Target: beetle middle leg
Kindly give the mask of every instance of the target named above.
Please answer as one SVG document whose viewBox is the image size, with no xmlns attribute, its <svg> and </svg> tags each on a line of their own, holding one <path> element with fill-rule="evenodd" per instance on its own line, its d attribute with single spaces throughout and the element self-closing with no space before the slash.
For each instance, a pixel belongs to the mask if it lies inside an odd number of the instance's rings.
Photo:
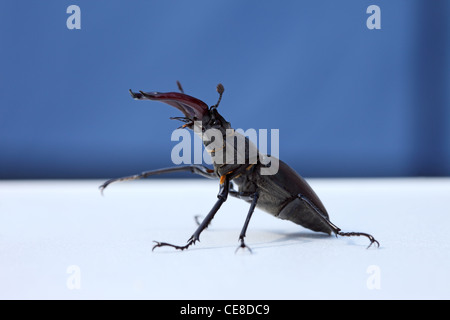
<svg viewBox="0 0 450 320">
<path fill-rule="evenodd" d="M 300 194 L 299 193 L 298 198 L 307 203 L 314 211 L 321 220 L 327 224 L 336 235 L 351 237 L 352 236 L 363 236 L 368 238 L 370 242 L 369 247 L 368 245 L 367 249 L 371 247 L 374 243 L 379 247 L 380 245 L 378 241 L 371 235 L 366 233 L 360 232 L 342 232 L 340 228 L 339 228 L 323 215 L 319 208 L 312 203 L 308 198 Z"/>
<path fill-rule="evenodd" d="M 249 223 L 254 211 L 255 210 L 259 195 L 258 191 L 256 191 L 256 192 L 249 196 L 248 197 L 252 198 L 251 206 L 250 207 L 243 227 L 240 234 L 239 238 L 240 244 L 236 250 L 235 252 L 236 252 L 241 248 L 246 248 L 251 252 L 253 251 L 245 244 L 244 240 Z"/>
</svg>

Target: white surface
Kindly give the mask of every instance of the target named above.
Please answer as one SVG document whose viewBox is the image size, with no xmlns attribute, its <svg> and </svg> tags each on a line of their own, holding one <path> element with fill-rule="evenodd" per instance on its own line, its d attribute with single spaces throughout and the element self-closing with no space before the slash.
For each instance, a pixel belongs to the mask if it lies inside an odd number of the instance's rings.
<svg viewBox="0 0 450 320">
<path fill-rule="evenodd" d="M 206 215 L 216 200 L 217 182 L 205 180 L 153 180 L 120 183 L 109 186 L 103 198 L 97 190 L 102 181 L 0 181 L 0 299 L 295 299 L 450 299 L 450 240 L 448 229 L 450 222 L 450 179 L 309 180 L 328 209 L 332 221 L 344 231 L 359 231 L 371 233 L 381 242 L 381 248 L 365 250 L 369 242 L 364 238 L 337 238 L 312 232 L 287 221 L 281 221 L 257 209 L 250 224 L 246 240 L 254 253 L 235 252 L 238 237 L 248 209 L 248 203 L 230 197 L 220 210 L 209 229 L 202 234 L 200 243 L 183 252 L 161 247 L 152 252 L 152 239 L 183 245 L 196 228 L 193 216 L 199 214 Z M 70 290 L 66 283 L 75 276 L 66 271 L 72 264 L 79 268 L 80 288 Z M 371 282 L 378 278 L 379 288 L 369 289 Z"/>
</svg>

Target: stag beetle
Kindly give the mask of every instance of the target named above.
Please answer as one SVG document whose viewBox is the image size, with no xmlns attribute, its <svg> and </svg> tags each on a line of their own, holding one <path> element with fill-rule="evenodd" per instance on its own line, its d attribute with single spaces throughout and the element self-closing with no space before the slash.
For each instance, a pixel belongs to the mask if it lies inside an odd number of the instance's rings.
<svg viewBox="0 0 450 320">
<path fill-rule="evenodd" d="M 310 186 L 301 176 L 285 163 L 278 159 L 278 171 L 271 175 L 262 175 L 260 170 L 267 166 L 262 160 L 264 155 L 257 153 L 257 159 L 250 159 L 249 149 L 256 148 L 245 136 L 245 143 L 246 147 L 244 151 L 233 148 L 227 143 L 211 147 L 212 141 L 207 138 L 203 138 L 204 147 L 212 154 L 214 170 L 198 164 L 166 168 L 144 172 L 140 174 L 109 180 L 99 187 L 102 192 L 110 184 L 117 181 L 134 180 L 148 177 L 154 175 L 175 172 L 189 172 L 213 179 L 219 179 L 219 187 L 218 200 L 190 238 L 185 245 L 174 245 L 169 243 L 156 241 L 153 248 L 167 246 L 182 250 L 186 249 L 198 241 L 201 233 L 205 230 L 229 195 L 246 201 L 251 204 L 245 221 L 239 237 L 240 244 L 237 249 L 246 248 L 251 251 L 244 242 L 249 223 L 256 206 L 278 218 L 290 221 L 317 232 L 333 233 L 337 236 L 366 236 L 370 241 L 368 248 L 375 243 L 379 248 L 379 243 L 372 235 L 361 232 L 344 232 L 330 221 L 327 211 L 319 198 Z M 217 103 L 210 107 L 201 100 L 185 94 L 181 84 L 177 81 L 179 92 L 137 92 L 129 91 L 134 100 L 154 100 L 163 102 L 176 108 L 183 113 L 185 117 L 176 117 L 170 118 L 184 122 L 181 128 L 187 128 L 196 131 L 201 127 L 201 132 L 211 129 L 219 130 L 226 142 L 232 126 L 217 112 L 224 90 L 222 83 L 217 86 L 219 97 Z M 240 156 L 244 158 L 244 163 L 233 161 L 229 162 L 219 161 L 216 155 L 219 149 L 225 150 L 227 154 L 231 153 L 235 157 Z M 238 190 L 234 190 L 234 184 L 238 185 Z"/>
</svg>

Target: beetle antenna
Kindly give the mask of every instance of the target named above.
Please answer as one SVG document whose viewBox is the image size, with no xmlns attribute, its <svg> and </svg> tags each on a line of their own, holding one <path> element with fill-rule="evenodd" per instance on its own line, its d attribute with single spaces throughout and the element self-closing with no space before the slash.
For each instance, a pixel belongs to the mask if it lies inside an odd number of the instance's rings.
<svg viewBox="0 0 450 320">
<path fill-rule="evenodd" d="M 220 83 L 218 84 L 216 89 L 219 94 L 219 98 L 216 104 L 211 107 L 211 109 L 213 108 L 217 108 L 219 105 L 222 98 L 222 97 L 224 90 L 224 86 Z"/>
<path fill-rule="evenodd" d="M 180 82 L 177 80 L 177 84 L 178 88 L 181 93 L 184 93 L 184 91 Z"/>
</svg>

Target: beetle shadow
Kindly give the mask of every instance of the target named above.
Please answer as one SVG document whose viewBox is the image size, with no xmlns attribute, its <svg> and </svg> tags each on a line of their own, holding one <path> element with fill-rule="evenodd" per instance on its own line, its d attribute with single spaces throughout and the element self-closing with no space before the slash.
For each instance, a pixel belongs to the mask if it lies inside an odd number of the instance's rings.
<svg viewBox="0 0 450 320">
<path fill-rule="evenodd" d="M 276 247 L 289 246 L 301 244 L 310 242 L 325 238 L 330 238 L 330 236 L 326 234 L 318 234 L 310 233 L 307 231 L 301 232 L 287 233 L 282 231 L 264 230 L 253 230 L 252 234 L 246 237 L 246 243 L 253 253 L 255 253 L 254 249 L 264 249 Z M 194 251 L 213 250 L 231 248 L 235 248 L 237 254 L 239 246 L 239 243 L 237 242 L 232 244 L 203 246 L 199 247 L 194 245 L 185 251 Z M 171 247 L 170 250 L 160 250 L 156 249 L 154 252 L 160 254 L 169 254 L 183 252 L 186 250 L 174 250 Z M 226 233 L 225 237 L 228 237 L 231 232 L 230 230 L 220 229 L 213 229 L 208 232 L 213 232 L 220 233 L 218 232 Z M 266 238 L 268 237 L 277 237 L 276 239 L 258 241 L 254 238 Z M 233 237 L 236 237 L 235 233 L 233 230 Z"/>
<path fill-rule="evenodd" d="M 324 233 L 319 232 L 315 233 L 308 231 L 302 231 L 287 233 L 283 231 L 270 231 L 275 234 L 281 235 L 280 238 L 265 242 L 261 242 L 259 246 L 256 242 L 253 246 L 256 248 L 269 248 L 295 245 L 330 239 L 334 240 L 341 239 L 345 241 L 345 245 L 360 247 L 368 249 L 371 247 L 378 249 L 384 249 L 382 246 L 378 247 L 373 244 L 368 247 L 368 243 L 361 241 L 355 241 L 355 237 L 347 237 L 337 236 L 333 233 L 329 235 Z"/>
<path fill-rule="evenodd" d="M 277 239 L 252 244 L 254 248 L 263 249 L 277 247 L 290 246 L 308 243 L 332 238 L 334 236 L 323 233 L 312 233 L 308 231 L 302 231 L 286 233 L 285 231 L 271 231 L 272 234 L 278 235 Z"/>
<path fill-rule="evenodd" d="M 337 236 L 334 234 L 328 234 L 320 232 L 312 232 L 308 230 L 292 232 L 288 233 L 282 230 L 278 230 L 264 231 L 260 230 L 261 233 L 271 233 L 272 236 L 277 235 L 277 239 L 272 240 L 249 243 L 249 247 L 257 249 L 264 249 L 278 247 L 291 246 L 300 245 L 308 243 L 321 241 L 328 240 L 334 241 L 335 240 L 341 240 L 339 245 L 354 246 L 369 249 L 369 243 L 364 242 L 361 238 L 359 241 L 352 237 L 345 237 Z M 378 247 L 375 245 L 370 246 L 377 249 L 384 249 L 382 246 Z"/>
</svg>

